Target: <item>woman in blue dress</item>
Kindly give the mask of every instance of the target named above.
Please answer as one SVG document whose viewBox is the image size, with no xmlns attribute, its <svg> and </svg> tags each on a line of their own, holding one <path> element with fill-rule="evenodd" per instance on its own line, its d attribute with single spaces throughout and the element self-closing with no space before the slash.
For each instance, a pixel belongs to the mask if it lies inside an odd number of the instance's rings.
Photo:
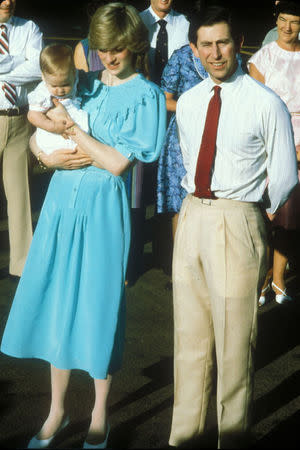
<svg viewBox="0 0 300 450">
<path fill-rule="evenodd" d="M 51 403 L 49 415 L 40 431 L 30 442 L 28 448 L 46 448 L 65 422 L 64 400 L 71 369 L 84 369 L 94 378 L 95 400 L 89 429 L 84 448 L 105 448 L 109 429 L 107 414 L 107 400 L 110 389 L 112 374 L 120 368 L 124 342 L 125 312 L 124 286 L 130 238 L 130 214 L 124 179 L 129 168 L 136 160 L 151 162 L 158 158 L 165 134 L 166 115 L 165 98 L 161 90 L 142 75 L 147 65 L 148 33 L 135 8 L 121 3 L 112 3 L 98 9 L 91 22 L 89 38 L 91 48 L 97 48 L 105 69 L 100 72 L 82 73 L 78 93 L 83 97 L 82 108 L 88 112 L 91 136 L 82 131 L 76 124 L 64 131 L 78 144 L 77 154 L 61 150 L 46 156 L 33 142 L 32 150 L 44 166 L 57 168 L 52 178 L 41 212 L 25 267 L 18 287 L 5 329 L 1 349 L 6 354 L 21 358 L 41 358 L 51 363 Z M 62 105 L 58 103 L 55 112 L 64 115 L 68 127 L 70 120 Z"/>
<path fill-rule="evenodd" d="M 181 181 L 185 174 L 176 126 L 176 104 L 180 95 L 200 82 L 208 76 L 201 63 L 200 59 L 195 56 L 189 44 L 185 45 L 174 52 L 164 70 L 162 75 L 161 86 L 165 93 L 166 98 L 167 110 L 172 113 L 171 116 L 166 136 L 158 164 L 157 187 L 157 213 L 174 213 L 172 220 L 173 238 L 176 230 L 178 215 L 182 202 L 186 195 L 186 192 L 181 185 Z"/>
</svg>

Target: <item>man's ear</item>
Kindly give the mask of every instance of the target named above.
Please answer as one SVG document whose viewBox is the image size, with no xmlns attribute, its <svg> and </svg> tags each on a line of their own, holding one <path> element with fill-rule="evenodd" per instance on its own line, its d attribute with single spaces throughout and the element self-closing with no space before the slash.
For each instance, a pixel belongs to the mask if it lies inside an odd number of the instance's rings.
<svg viewBox="0 0 300 450">
<path fill-rule="evenodd" d="M 198 50 L 194 43 L 190 42 L 190 44 L 189 44 L 191 49 L 192 49 L 194 55 L 198 58 L 199 58 L 199 55 Z"/>
</svg>

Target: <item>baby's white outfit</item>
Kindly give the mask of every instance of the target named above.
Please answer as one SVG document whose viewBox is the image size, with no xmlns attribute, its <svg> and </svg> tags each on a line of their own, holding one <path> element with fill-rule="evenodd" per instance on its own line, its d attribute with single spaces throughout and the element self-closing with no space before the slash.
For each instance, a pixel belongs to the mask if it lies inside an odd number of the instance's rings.
<svg viewBox="0 0 300 450">
<path fill-rule="evenodd" d="M 72 119 L 81 129 L 88 133 L 89 132 L 88 119 L 88 112 L 81 110 L 81 98 L 76 95 L 78 81 L 78 77 L 76 74 L 76 79 L 72 91 L 65 97 L 57 97 L 50 94 L 44 81 L 40 82 L 36 88 L 32 92 L 28 94 L 29 110 L 45 112 L 54 106 L 51 98 L 57 98 L 65 108 Z M 74 149 L 77 144 L 70 138 L 65 140 L 60 134 L 53 133 L 37 127 L 36 136 L 36 143 L 44 153 L 49 154 L 58 149 Z"/>
</svg>

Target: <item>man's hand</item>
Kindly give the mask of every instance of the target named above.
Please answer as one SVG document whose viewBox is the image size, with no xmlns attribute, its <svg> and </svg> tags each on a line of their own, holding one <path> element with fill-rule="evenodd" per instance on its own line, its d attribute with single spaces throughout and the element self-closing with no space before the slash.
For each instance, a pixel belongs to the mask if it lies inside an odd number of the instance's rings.
<svg viewBox="0 0 300 450">
<path fill-rule="evenodd" d="M 269 219 L 271 222 L 275 219 L 276 215 L 276 214 L 267 213 L 267 215 Z"/>
</svg>

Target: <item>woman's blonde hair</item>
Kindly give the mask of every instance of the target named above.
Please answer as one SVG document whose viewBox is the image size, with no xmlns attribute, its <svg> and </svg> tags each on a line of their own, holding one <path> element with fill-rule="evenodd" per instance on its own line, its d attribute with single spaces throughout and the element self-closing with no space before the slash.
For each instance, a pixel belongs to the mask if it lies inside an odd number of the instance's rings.
<svg viewBox="0 0 300 450">
<path fill-rule="evenodd" d="M 141 19 L 137 10 L 132 6 L 119 2 L 115 2 L 100 7 L 94 14 L 91 21 L 88 38 L 89 40 L 89 47 L 92 49 L 105 50 L 127 49 L 133 54 L 133 66 L 135 70 L 142 73 L 146 76 L 149 76 L 148 54 L 149 47 L 148 30 Z"/>
<path fill-rule="evenodd" d="M 72 48 L 68 45 L 64 44 L 51 44 L 43 48 L 40 54 L 40 67 L 42 72 L 51 75 L 57 72 L 66 72 L 75 71 L 75 68 L 73 56 L 73 52 Z"/>
</svg>

